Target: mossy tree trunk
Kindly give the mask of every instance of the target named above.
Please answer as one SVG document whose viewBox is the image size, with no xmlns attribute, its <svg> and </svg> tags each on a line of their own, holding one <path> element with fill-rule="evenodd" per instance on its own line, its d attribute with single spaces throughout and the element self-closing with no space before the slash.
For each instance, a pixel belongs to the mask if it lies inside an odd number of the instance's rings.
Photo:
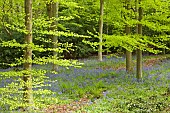
<svg viewBox="0 0 170 113">
<path fill-rule="evenodd" d="M 138 80 L 141 80 L 142 78 L 142 50 L 139 49 L 141 48 L 137 49 L 137 75 L 136 75 Z M 139 22 L 142 20 L 143 16 L 143 11 L 141 6 L 140 6 L 138 11 L 139 13 L 139 19 L 138 17 Z M 142 35 L 142 25 L 140 22 L 138 25 L 138 33 L 141 37 Z M 139 3 L 140 5 L 141 1 L 142 0 L 139 0 L 137 4 Z"/>
<path fill-rule="evenodd" d="M 102 61 L 102 41 L 103 27 L 103 22 L 104 8 L 104 0 L 100 0 L 100 13 L 99 26 L 99 52 L 98 53 L 99 61 Z"/>
<path fill-rule="evenodd" d="M 27 47 L 25 49 L 24 58 L 26 62 L 24 64 L 24 70 L 28 71 L 28 73 L 26 73 L 23 77 L 23 79 L 25 83 L 24 88 L 24 92 L 25 90 L 23 97 L 24 101 L 27 105 L 28 106 L 30 107 L 33 106 L 33 98 L 32 83 L 32 76 L 30 72 L 31 72 L 32 66 L 32 62 L 31 64 L 32 58 L 32 49 L 30 45 L 32 42 L 32 0 L 25 0 L 25 15 L 26 13 L 25 20 L 25 24 L 27 32 L 25 35 L 25 44 L 27 44 Z"/>
</svg>

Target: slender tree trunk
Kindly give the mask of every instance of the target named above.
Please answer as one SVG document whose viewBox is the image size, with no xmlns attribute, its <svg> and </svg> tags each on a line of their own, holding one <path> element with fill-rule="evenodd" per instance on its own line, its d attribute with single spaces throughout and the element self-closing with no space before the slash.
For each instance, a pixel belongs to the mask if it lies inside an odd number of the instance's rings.
<svg viewBox="0 0 170 113">
<path fill-rule="evenodd" d="M 109 0 L 106 5 L 106 21 L 107 19 L 106 28 L 106 34 L 109 35 L 109 26 L 108 13 L 109 9 L 108 11 L 109 7 L 108 9 Z M 108 49 L 106 53 L 108 56 L 109 52 Z"/>
<path fill-rule="evenodd" d="M 99 61 L 102 61 L 102 41 L 103 27 L 103 21 L 104 7 L 104 0 L 100 0 L 100 14 L 99 27 L 99 36 L 100 34 L 99 41 L 99 52 L 98 53 Z"/>
<path fill-rule="evenodd" d="M 106 28 L 106 33 L 108 36 L 109 32 L 109 26 L 108 21 L 107 19 Z M 108 49 L 106 53 L 108 56 L 109 52 Z"/>
<path fill-rule="evenodd" d="M 29 107 L 33 106 L 33 99 L 32 84 L 32 77 L 30 73 L 31 72 L 32 65 L 31 60 L 32 62 L 32 49 L 30 45 L 32 42 L 32 0 L 25 0 L 25 14 L 26 12 L 25 20 L 25 24 L 27 32 L 25 35 L 25 42 L 27 45 L 26 49 L 25 47 L 24 59 L 27 61 L 24 63 L 24 70 L 27 70 L 29 73 L 24 75 L 23 77 L 24 83 L 25 81 L 24 91 L 25 91 L 23 96 L 24 100 L 25 103 L 28 104 Z"/>
<path fill-rule="evenodd" d="M 136 12 L 135 17 L 137 21 L 138 19 L 138 15 L 139 11 L 138 6 L 138 0 L 135 0 L 135 6 L 136 4 L 135 9 Z M 138 24 L 136 24 L 136 28 L 135 29 L 137 35 L 138 33 Z"/>
<path fill-rule="evenodd" d="M 138 80 L 142 79 L 142 51 L 139 49 L 137 49 L 137 78 Z M 139 19 L 138 17 L 139 23 L 142 19 L 143 15 L 143 11 L 141 5 L 139 8 Z M 142 23 L 138 24 L 138 33 L 141 37 L 142 35 L 142 24 L 140 24 Z M 141 1 L 142 0 L 139 0 L 139 5 Z"/>
<path fill-rule="evenodd" d="M 167 49 L 163 48 L 162 53 L 164 56 L 166 54 L 166 50 Z"/>
<path fill-rule="evenodd" d="M 47 5 L 46 3 L 47 9 L 47 14 L 49 18 L 49 21 L 52 17 L 52 3 L 48 3 Z M 49 37 L 51 36 L 50 34 Z M 49 29 L 50 31 L 50 28 Z"/>
<path fill-rule="evenodd" d="M 132 72 L 132 52 L 131 52 L 127 50 L 126 51 L 126 70 L 128 73 Z M 130 34 L 131 32 L 130 26 L 127 24 L 125 27 L 125 31 L 126 35 Z M 130 9 L 130 5 L 129 2 L 131 1 L 127 0 L 126 3 L 126 9 L 129 10 Z"/>
<path fill-rule="evenodd" d="M 59 2 L 57 2 L 53 4 L 53 9 L 52 7 L 53 11 L 53 17 L 54 17 L 58 18 L 58 14 Z M 53 48 L 56 49 L 57 48 L 58 38 L 57 36 L 53 36 Z M 58 65 L 54 64 L 53 65 L 53 69 L 51 70 L 57 71 L 58 69 Z M 58 54 L 55 50 L 53 53 L 53 55 L 56 59 L 58 55 Z M 58 21 L 56 21 L 52 24 L 55 26 L 56 26 L 56 31 L 57 29 L 57 27 Z"/>
<path fill-rule="evenodd" d="M 51 3 L 47 4 L 47 13 L 50 21 L 51 18 L 58 18 L 58 7 L 59 3 L 58 2 L 54 3 L 52 0 Z M 53 48 L 56 49 L 57 48 L 58 38 L 58 37 L 53 35 L 49 35 L 49 38 L 52 39 L 53 43 Z M 50 26 L 49 31 L 52 30 L 53 32 L 57 30 L 57 27 L 56 27 L 58 23 L 58 21 L 54 21 L 53 23 L 52 21 L 51 28 Z M 52 70 L 57 71 L 58 70 L 58 66 L 57 65 L 53 63 Z M 58 55 L 58 54 L 55 50 L 53 53 L 53 55 L 56 59 Z"/>
</svg>

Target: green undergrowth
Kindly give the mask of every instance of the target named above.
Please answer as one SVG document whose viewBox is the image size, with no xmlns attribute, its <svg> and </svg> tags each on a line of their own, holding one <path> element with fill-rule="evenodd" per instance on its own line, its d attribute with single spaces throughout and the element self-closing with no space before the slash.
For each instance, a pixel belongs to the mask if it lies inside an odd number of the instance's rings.
<svg viewBox="0 0 170 113">
<path fill-rule="evenodd" d="M 58 80 L 58 83 L 61 89 L 58 96 L 60 101 L 59 104 L 64 104 L 68 102 L 62 100 L 62 95 L 66 96 L 69 101 L 70 98 L 70 102 L 77 101 L 81 98 L 86 97 L 91 101 L 87 105 L 74 112 L 102 113 L 115 113 L 113 112 L 122 113 L 159 113 L 157 112 L 167 113 L 169 112 L 170 102 L 170 97 L 167 90 L 170 84 L 170 71 L 168 67 L 170 66 L 168 62 L 170 62 L 167 56 L 161 56 L 144 57 L 144 61 L 152 59 L 160 59 L 161 62 L 150 67 L 143 67 L 143 80 L 140 82 L 137 81 L 134 73 L 132 74 L 126 74 L 125 69 L 119 70 L 112 68 L 102 68 L 107 67 L 119 66 L 125 62 L 125 58 L 107 58 L 102 62 L 98 62 L 94 59 L 90 60 L 91 59 L 80 60 L 85 63 L 82 69 L 78 69 L 62 70 L 63 76 L 53 77 Z"/>
<path fill-rule="evenodd" d="M 149 57 L 145 56 L 143 61 L 157 58 L 162 59 L 159 63 L 154 65 L 150 67 L 143 67 L 143 77 L 142 81 L 138 82 L 135 76 L 135 73 L 129 74 L 126 73 L 124 68 L 110 68 L 113 67 L 119 67 L 124 65 L 125 59 L 123 58 L 113 58 L 115 57 L 108 58 L 104 58 L 104 62 L 99 62 L 95 59 L 88 59 L 80 60 L 80 62 L 85 64 L 80 68 L 75 68 L 71 67 L 68 69 L 63 67 L 59 67 L 58 73 L 51 73 L 50 71 L 52 66 L 50 64 L 46 65 L 34 65 L 33 68 L 36 69 L 42 69 L 49 70 L 46 74 L 47 77 L 44 82 L 45 86 L 40 86 L 33 91 L 39 91 L 39 93 L 35 93 L 34 94 L 35 101 L 40 103 L 45 106 L 38 109 L 40 110 L 35 112 L 43 111 L 47 107 L 53 105 L 63 105 L 67 104 L 68 105 L 72 102 L 78 101 L 82 98 L 86 98 L 89 100 L 86 105 L 80 108 L 73 111 L 79 113 L 85 112 L 90 113 L 168 113 L 170 105 L 170 95 L 167 89 L 170 87 L 170 63 L 169 56 L 163 57 L 165 56 L 153 56 Z M 48 91 L 45 93 L 40 93 L 42 91 Z"/>
</svg>

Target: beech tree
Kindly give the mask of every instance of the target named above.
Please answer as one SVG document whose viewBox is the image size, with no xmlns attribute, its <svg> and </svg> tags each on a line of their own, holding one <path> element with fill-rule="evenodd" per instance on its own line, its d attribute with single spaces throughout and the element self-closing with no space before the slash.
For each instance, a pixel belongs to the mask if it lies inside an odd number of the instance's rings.
<svg viewBox="0 0 170 113">
<path fill-rule="evenodd" d="M 58 10 L 59 4 L 58 6 L 59 2 L 55 2 L 52 0 L 49 2 L 51 3 L 47 3 L 47 13 L 50 21 L 51 20 L 52 21 L 51 25 L 49 29 L 49 31 L 52 30 L 50 31 L 56 32 L 57 30 L 58 19 L 57 21 L 58 17 Z M 58 38 L 56 35 L 49 35 L 49 37 L 53 42 L 53 48 L 56 49 L 57 48 Z M 53 65 L 52 70 L 57 71 L 58 70 L 58 66 L 57 65 L 53 63 Z M 55 51 L 53 51 L 53 57 L 57 59 L 57 52 Z"/>
<path fill-rule="evenodd" d="M 25 49 L 24 60 L 25 58 L 24 69 L 24 70 L 28 71 L 28 74 L 24 73 L 26 74 L 23 76 L 24 83 L 25 81 L 24 92 L 25 90 L 23 98 L 26 103 L 28 103 L 28 106 L 33 106 L 33 98 L 32 83 L 32 76 L 30 72 L 31 72 L 32 65 L 31 61 L 32 63 L 32 51 L 31 44 L 33 43 L 32 40 L 33 40 L 32 37 L 32 0 L 25 0 L 25 15 L 26 13 L 25 19 L 25 23 L 26 31 L 27 31 L 25 35 L 25 44 L 27 44 L 26 48 Z"/>
<path fill-rule="evenodd" d="M 46 89 L 41 88 L 45 86 L 45 80 L 49 79 L 45 74 L 48 72 L 53 74 L 53 71 L 46 69 L 42 69 L 33 67 L 32 64 L 42 65 L 51 64 L 56 64 L 57 66 L 68 67 L 80 66 L 80 64 L 75 60 L 58 59 L 54 58 L 52 53 L 53 51 L 63 53 L 61 52 L 66 51 L 73 45 L 66 43 L 68 44 L 60 43 L 59 47 L 55 48 L 52 46 L 47 46 L 47 42 L 49 45 L 54 44 L 52 40 L 48 40 L 47 36 L 49 35 L 54 36 L 73 37 L 86 37 L 88 36 L 79 35 L 75 33 L 69 31 L 63 32 L 65 31 L 48 31 L 49 26 L 51 26 L 50 22 L 54 22 L 53 19 L 49 22 L 47 19 L 46 8 L 46 1 L 37 0 L 33 2 L 32 0 L 18 1 L 18 0 L 13 2 L 13 9 L 10 8 L 7 3 L 11 0 L 1 2 L 0 0 L 0 4 L 2 4 L 5 6 L 0 8 L 3 8 L 4 12 L 0 11 L 0 15 L 5 16 L 0 18 L 0 19 L 4 21 L 0 21 L 0 28 L 6 27 L 11 35 L 10 37 L 3 32 L 0 33 L 1 37 L 3 33 L 3 38 L 0 37 L 0 47 L 7 49 L 7 51 L 11 52 L 11 48 L 15 50 L 16 52 L 21 53 L 24 51 L 24 55 L 18 56 L 7 56 L 13 58 L 14 57 L 15 61 L 11 62 L 0 62 L 0 64 L 6 65 L 12 67 L 7 70 L 0 72 L 2 79 L 0 80 L 4 80 L 12 79 L 12 82 L 7 83 L 2 87 L 0 87 L 0 93 L 2 101 L 0 103 L 1 108 L 8 110 L 15 110 L 21 108 L 25 108 L 23 109 L 29 110 L 33 108 L 44 108 L 52 102 L 56 102 L 58 99 L 49 95 L 56 93 Z M 71 17 L 62 16 L 63 21 L 67 20 Z M 48 95 L 44 101 L 42 94 Z M 42 52 L 50 53 L 49 55 L 45 54 L 42 54 Z M 20 10 L 18 14 L 18 6 L 20 6 Z M 9 23 L 8 19 L 13 19 Z M 18 34 L 16 37 L 14 33 Z M 31 8 L 34 7 L 34 10 Z M 55 20 L 57 20 L 55 16 Z"/>
<path fill-rule="evenodd" d="M 132 52 L 127 50 L 126 51 L 126 70 L 128 73 L 132 72 Z M 131 30 L 130 25 L 126 24 L 125 29 L 126 36 L 127 34 L 128 36 L 131 32 Z M 126 6 L 125 7 L 127 10 L 128 12 L 130 9 L 130 0 L 126 0 L 125 3 Z M 129 16 L 130 16 L 129 12 L 128 15 Z"/>
<path fill-rule="evenodd" d="M 139 81 L 142 77 L 142 49 L 141 51 L 139 47 L 136 51 L 137 57 L 137 78 Z M 140 3 L 141 5 L 141 0 L 137 1 L 139 0 L 136 0 L 137 4 L 139 4 L 140 5 L 139 8 L 138 13 L 139 11 L 139 17 L 138 18 L 139 22 L 141 22 L 143 15 L 143 11 L 141 6 Z M 142 35 L 142 24 L 140 23 L 138 25 L 138 33 L 141 38 Z M 135 6 L 138 8 L 138 5 Z"/>
<path fill-rule="evenodd" d="M 80 50 L 75 54 L 81 54 L 80 56 L 84 57 L 83 55 L 85 54 L 90 51 L 89 46 L 84 46 L 85 44 L 81 40 L 86 39 L 93 42 L 86 44 L 90 44 L 98 51 L 98 57 L 99 61 L 102 61 L 102 52 L 105 48 L 111 52 L 118 50 L 117 48 L 124 48 L 120 51 L 123 52 L 126 50 L 126 68 L 127 72 L 131 72 L 132 68 L 131 61 L 132 63 L 132 51 L 137 50 L 137 65 L 136 76 L 139 81 L 142 77 L 142 51 L 148 51 L 154 53 L 158 53 L 157 48 L 166 48 L 164 41 L 168 42 L 167 35 L 170 31 L 169 26 L 169 7 L 166 3 L 170 1 L 148 0 L 92 0 L 73 0 L 59 0 L 33 0 L 33 4 L 31 0 L 0 0 L 0 30 L 1 28 L 0 37 L 0 50 L 1 48 L 0 61 L 0 65 L 6 65 L 10 68 L 4 72 L 0 72 L 1 77 L 0 80 L 5 80 L 12 79 L 13 83 L 6 83 L 4 87 L 0 87 L 0 93 L 2 101 L 0 102 L 0 106 L 6 109 L 6 104 L 10 110 L 14 110 L 20 107 L 34 107 L 34 105 L 39 108 L 45 108 L 48 103 L 48 105 L 57 103 L 57 97 L 50 97 L 53 94 L 59 93 L 43 89 L 45 80 L 49 79 L 48 76 L 43 76 L 47 73 L 57 72 L 57 66 L 68 67 L 80 66 L 75 60 L 67 60 L 58 56 L 59 53 L 66 52 L 71 53 L 73 49 L 77 48 Z M 53 71 L 46 69 L 35 68 L 37 66 L 43 65 L 46 68 L 46 63 L 53 67 Z M 104 8 L 107 8 L 107 15 L 104 15 Z M 42 94 L 46 94 L 46 99 L 44 99 Z M 87 33 L 87 31 L 93 32 L 94 34 Z M 74 47 L 69 43 L 73 43 L 76 47 Z M 89 34 L 93 37 L 84 36 Z M 64 40 L 65 43 L 57 42 Z M 106 2 L 107 7 L 103 7 Z M 59 2 L 61 7 L 59 10 Z M 148 33 L 148 29 L 152 31 Z M 135 26 L 136 28 L 136 35 L 135 32 Z M 127 7 L 124 7 L 125 3 Z M 103 29 L 104 26 L 107 29 Z M 84 35 L 78 35 L 79 33 Z M 24 49 L 24 55 L 22 54 Z M 21 68 L 22 64 L 24 68 Z M 80 51 L 84 54 L 79 53 Z"/>
</svg>

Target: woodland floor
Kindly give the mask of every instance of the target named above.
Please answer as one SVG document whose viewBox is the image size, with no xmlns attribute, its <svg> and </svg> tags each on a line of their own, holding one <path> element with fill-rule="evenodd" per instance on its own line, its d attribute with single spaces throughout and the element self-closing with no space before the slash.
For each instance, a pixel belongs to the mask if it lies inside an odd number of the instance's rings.
<svg viewBox="0 0 170 113">
<path fill-rule="evenodd" d="M 47 108 L 44 111 L 44 112 L 49 113 L 71 113 L 73 112 L 86 113 L 87 111 L 80 110 L 84 107 L 89 106 L 93 105 L 92 104 L 96 104 L 95 102 L 91 104 L 90 104 L 91 100 L 87 97 L 85 96 L 83 97 L 78 100 L 70 102 L 71 103 L 63 104 L 51 105 Z M 143 60 L 143 64 L 144 68 L 151 68 L 156 65 L 163 65 L 165 59 L 166 61 L 167 57 L 168 56 L 161 57 L 163 56 L 150 56 L 152 57 L 147 57 Z M 120 70 L 124 70 L 125 72 L 125 65 L 124 63 L 120 64 L 116 66 L 108 65 L 96 66 L 93 68 L 101 68 L 105 70 L 105 69 L 109 69 L 111 68 L 117 72 L 118 74 Z M 170 104 L 168 108 L 167 106 L 161 113 L 170 113 Z M 134 59 L 134 64 L 132 65 L 135 65 L 135 61 Z M 170 96 L 168 93 L 168 95 L 164 94 L 167 96 Z M 93 113 L 93 111 L 90 112 Z M 100 112 L 102 113 L 102 111 Z"/>
<path fill-rule="evenodd" d="M 44 113 L 170 113 L 170 91 L 166 90 L 170 87 L 170 55 L 154 55 L 150 56 L 143 56 L 143 78 L 141 82 L 137 81 L 136 76 L 136 62 L 135 57 L 132 58 L 133 64 L 132 62 L 133 70 L 131 73 L 126 73 L 125 57 L 117 57 L 103 56 L 103 62 L 98 62 L 97 57 L 94 57 L 85 59 L 81 59 L 78 61 L 85 64 L 80 68 L 73 68 L 67 69 L 59 66 L 59 72 L 55 74 L 51 73 L 48 73 L 44 76 L 48 76 L 46 84 L 52 84 L 48 87 L 38 87 L 41 89 L 46 89 L 54 92 L 54 95 L 34 95 L 34 98 L 42 99 L 42 102 L 46 102 L 48 106 L 39 110 L 35 113 L 43 112 Z M 34 65 L 33 68 L 51 70 L 51 65 Z M 10 78 L 9 80 L 3 82 L 11 82 Z M 4 83 L 1 83 L 0 86 L 4 85 Z M 0 71 L 6 71 L 5 69 Z M 55 101 L 51 100 L 54 99 Z"/>
</svg>

